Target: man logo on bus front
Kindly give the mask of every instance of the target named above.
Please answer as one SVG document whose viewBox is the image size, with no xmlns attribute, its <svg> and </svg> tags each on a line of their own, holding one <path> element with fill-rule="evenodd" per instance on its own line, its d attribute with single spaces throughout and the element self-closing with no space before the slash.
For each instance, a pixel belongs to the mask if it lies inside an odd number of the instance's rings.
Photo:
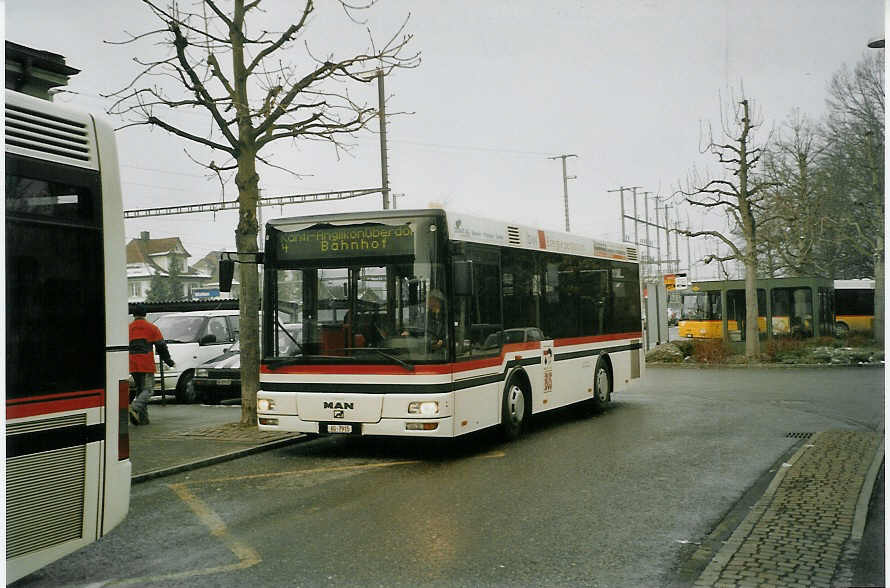
<svg viewBox="0 0 890 588">
<path fill-rule="evenodd" d="M 344 410 L 335 410 L 333 413 L 333 418 L 340 419 L 341 419 L 345 418 L 345 414 Z"/>
</svg>

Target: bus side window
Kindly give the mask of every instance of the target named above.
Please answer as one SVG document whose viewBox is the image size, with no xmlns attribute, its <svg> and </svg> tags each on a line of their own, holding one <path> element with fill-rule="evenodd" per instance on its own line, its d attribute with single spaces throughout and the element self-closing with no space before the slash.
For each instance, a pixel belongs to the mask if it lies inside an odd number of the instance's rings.
<svg viewBox="0 0 890 588">
<path fill-rule="evenodd" d="M 504 329 L 521 329 L 527 332 L 536 332 L 538 341 L 544 338 L 541 332 L 541 277 L 538 270 L 534 252 L 518 249 L 504 249 L 501 253 L 501 263 L 503 275 L 504 295 Z"/>
<path fill-rule="evenodd" d="M 456 355 L 457 360 L 464 360 L 498 355 L 502 344 L 501 295 L 501 277 L 498 251 L 494 248 L 482 246 L 469 246 L 462 244 L 463 252 L 466 258 L 472 260 L 474 292 L 469 296 L 455 296 L 453 313 L 455 325 Z"/>
</svg>

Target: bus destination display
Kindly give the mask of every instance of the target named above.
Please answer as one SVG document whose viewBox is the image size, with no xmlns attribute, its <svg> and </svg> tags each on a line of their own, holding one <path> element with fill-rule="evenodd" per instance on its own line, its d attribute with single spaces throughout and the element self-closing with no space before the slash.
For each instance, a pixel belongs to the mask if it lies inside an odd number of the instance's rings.
<svg viewBox="0 0 890 588">
<path fill-rule="evenodd" d="M 414 251 L 414 232 L 409 224 L 392 226 L 382 225 L 369 225 L 310 229 L 289 233 L 281 233 L 278 237 L 278 258 L 284 260 L 300 260 L 304 259 L 321 260 L 354 257 L 383 257 L 412 255 Z"/>
</svg>

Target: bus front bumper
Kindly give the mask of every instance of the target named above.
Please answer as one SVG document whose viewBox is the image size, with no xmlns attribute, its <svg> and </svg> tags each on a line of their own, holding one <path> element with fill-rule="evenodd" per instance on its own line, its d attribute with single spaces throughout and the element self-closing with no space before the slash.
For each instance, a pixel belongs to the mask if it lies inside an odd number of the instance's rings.
<svg viewBox="0 0 890 588">
<path fill-rule="evenodd" d="M 367 423 L 336 422 L 330 421 L 323 422 L 302 420 L 298 415 L 285 415 L 278 413 L 268 413 L 258 412 L 258 426 L 259 430 L 297 432 L 311 434 L 334 435 L 389 436 L 409 436 L 447 438 L 453 437 L 454 425 L 453 417 L 427 418 L 382 418 L 379 422 Z"/>
</svg>

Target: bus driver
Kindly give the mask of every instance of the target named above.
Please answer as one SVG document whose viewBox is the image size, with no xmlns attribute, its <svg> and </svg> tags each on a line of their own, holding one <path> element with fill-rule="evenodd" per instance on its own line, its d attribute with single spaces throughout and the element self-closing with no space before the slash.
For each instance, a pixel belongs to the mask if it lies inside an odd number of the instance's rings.
<svg viewBox="0 0 890 588">
<path fill-rule="evenodd" d="M 446 321 L 443 308 L 444 302 L 444 296 L 440 290 L 434 288 L 430 290 L 427 299 L 427 317 L 426 332 L 429 336 L 431 341 L 430 345 L 433 350 L 443 349 L 446 336 Z M 410 334 L 408 331 L 404 331 L 400 334 L 404 337 Z"/>
</svg>

